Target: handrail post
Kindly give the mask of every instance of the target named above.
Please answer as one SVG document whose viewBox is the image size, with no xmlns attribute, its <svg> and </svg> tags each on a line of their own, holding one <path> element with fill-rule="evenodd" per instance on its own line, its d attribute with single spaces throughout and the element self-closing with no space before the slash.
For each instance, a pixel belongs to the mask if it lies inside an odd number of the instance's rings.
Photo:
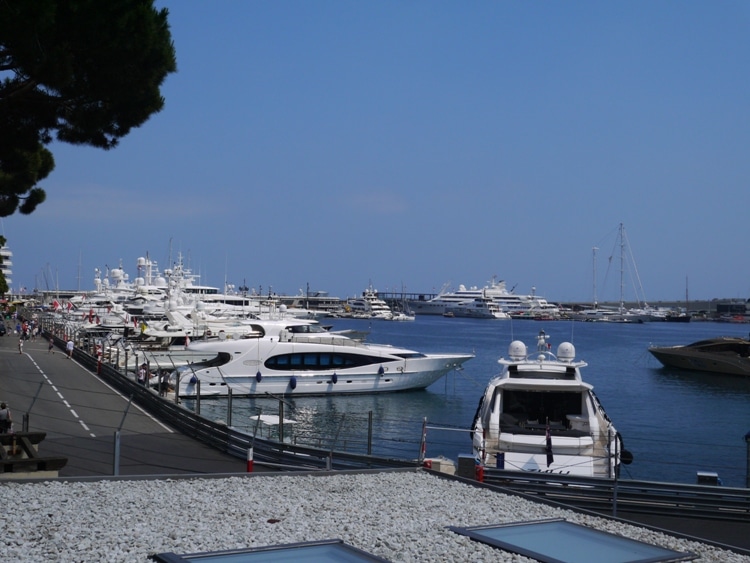
<svg viewBox="0 0 750 563">
<path fill-rule="evenodd" d="M 372 449 L 373 427 L 373 412 L 371 409 L 368 413 L 368 428 L 367 451 L 367 455 L 372 455 Z"/>
<path fill-rule="evenodd" d="M 423 465 L 426 455 L 426 442 L 427 422 L 427 418 L 424 416 L 423 420 L 421 441 L 420 442 L 420 448 L 418 461 L 418 465 L 421 466 Z"/>
<path fill-rule="evenodd" d="M 617 440 L 617 436 L 615 435 L 614 445 L 615 465 L 614 470 L 613 493 L 613 500 L 612 513 L 613 517 L 617 517 L 618 485 L 618 470 L 619 466 L 617 462 L 619 458 L 618 445 L 619 441 Z M 608 461 L 608 465 L 612 468 L 612 464 Z M 611 428 L 610 430 L 610 436 L 611 434 Z"/>
<path fill-rule="evenodd" d="M 227 391 L 227 426 L 230 427 L 232 426 L 232 388 L 228 386 Z"/>
<path fill-rule="evenodd" d="M 750 488 L 750 431 L 745 435 L 745 439 L 747 446 L 747 459 L 746 480 L 746 488 Z"/>
<path fill-rule="evenodd" d="M 119 476 L 120 456 L 120 431 L 116 430 L 114 434 L 114 441 L 113 464 L 113 476 Z"/>
</svg>

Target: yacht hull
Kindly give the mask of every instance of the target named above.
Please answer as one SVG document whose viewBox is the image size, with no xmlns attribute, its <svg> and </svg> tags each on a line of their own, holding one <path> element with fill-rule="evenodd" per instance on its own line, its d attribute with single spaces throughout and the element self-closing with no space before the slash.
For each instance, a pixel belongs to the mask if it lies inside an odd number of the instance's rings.
<svg viewBox="0 0 750 563">
<path fill-rule="evenodd" d="M 226 395 L 231 388 L 233 395 L 249 396 L 282 395 L 321 395 L 392 392 L 426 388 L 451 370 L 460 369 L 463 363 L 474 357 L 470 354 L 422 354 L 406 349 L 364 344 L 339 338 L 281 342 L 260 339 L 254 342 L 226 342 L 209 346 L 215 352 L 219 352 L 229 360 L 219 365 L 197 364 L 176 369 L 180 377 L 179 383 L 175 381 L 181 397 Z M 321 363 L 328 363 L 329 367 L 322 367 Z"/>
<path fill-rule="evenodd" d="M 706 340 L 683 346 L 670 346 L 666 347 L 654 346 L 649 347 L 649 352 L 666 367 L 688 370 L 733 375 L 750 376 L 750 341 L 738 338 L 730 338 L 726 337 Z"/>
<path fill-rule="evenodd" d="M 208 374 L 197 372 L 200 379 L 200 390 L 197 383 L 189 380 L 180 384 L 180 396 L 185 397 L 195 396 L 199 391 L 201 396 L 219 396 L 228 394 L 228 389 L 232 390 L 233 395 L 247 396 L 284 395 L 320 395 L 394 392 L 426 388 L 450 371 L 457 368 L 471 356 L 463 357 L 450 356 L 441 359 L 433 358 L 415 365 L 414 371 L 374 373 L 341 373 L 327 372 L 317 373 L 295 372 L 279 374 L 261 372 L 261 378 L 259 382 L 255 373 L 230 375 L 217 379 Z"/>
</svg>

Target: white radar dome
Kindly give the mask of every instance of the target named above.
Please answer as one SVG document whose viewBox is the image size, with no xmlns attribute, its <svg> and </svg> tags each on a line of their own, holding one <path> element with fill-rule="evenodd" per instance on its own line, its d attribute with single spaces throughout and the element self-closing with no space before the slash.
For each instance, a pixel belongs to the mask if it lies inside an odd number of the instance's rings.
<svg viewBox="0 0 750 563">
<path fill-rule="evenodd" d="M 572 361 L 575 357 L 575 348 L 573 344 L 569 342 L 562 342 L 558 347 L 557 352 L 557 356 L 559 360 L 564 361 Z"/>
<path fill-rule="evenodd" d="M 525 344 L 521 341 L 512 341 L 509 347 L 509 355 L 510 359 L 516 361 L 521 360 L 525 358 L 527 354 L 527 349 Z"/>
</svg>

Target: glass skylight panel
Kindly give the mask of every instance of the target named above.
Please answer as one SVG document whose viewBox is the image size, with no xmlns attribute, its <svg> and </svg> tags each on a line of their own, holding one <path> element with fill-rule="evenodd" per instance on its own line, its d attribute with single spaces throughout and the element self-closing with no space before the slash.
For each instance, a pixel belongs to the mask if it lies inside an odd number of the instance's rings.
<svg viewBox="0 0 750 563">
<path fill-rule="evenodd" d="M 694 553 L 683 553 L 558 519 L 474 527 L 449 527 L 452 531 L 497 548 L 529 557 L 545 563 L 647 563 L 689 561 L 698 558 Z"/>
<path fill-rule="evenodd" d="M 389 561 L 349 545 L 339 539 L 308 542 L 232 550 L 178 555 L 173 553 L 154 554 L 151 558 L 155 561 L 161 563 L 298 563 L 302 560 L 306 563 L 371 563 L 375 562 L 386 563 Z"/>
</svg>

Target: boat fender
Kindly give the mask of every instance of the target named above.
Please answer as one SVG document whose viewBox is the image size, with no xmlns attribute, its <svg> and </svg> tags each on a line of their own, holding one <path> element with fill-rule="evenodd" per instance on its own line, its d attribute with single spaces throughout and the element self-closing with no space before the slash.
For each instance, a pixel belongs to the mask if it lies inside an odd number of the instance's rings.
<svg viewBox="0 0 750 563">
<path fill-rule="evenodd" d="M 260 382 L 262 378 L 262 373 L 261 375 L 260 369 L 256 374 L 256 376 L 255 377 L 257 382 Z"/>
<path fill-rule="evenodd" d="M 381 376 L 383 375 L 385 370 L 384 369 L 382 365 L 381 365 L 378 370 L 378 374 Z"/>
<path fill-rule="evenodd" d="M 634 459 L 632 452 L 624 448 L 624 442 L 620 433 L 617 431 L 616 437 L 620 442 L 621 453 L 620 454 L 620 460 L 622 464 L 627 465 L 631 464 Z"/>
<path fill-rule="evenodd" d="M 193 374 L 190 380 L 190 384 L 194 385 L 197 384 L 198 380 L 198 379 L 195 374 Z"/>
<path fill-rule="evenodd" d="M 336 373 L 334 372 L 331 379 L 333 384 L 336 384 L 338 380 L 338 377 Z"/>
<path fill-rule="evenodd" d="M 295 376 L 292 376 L 290 379 L 289 384 L 291 389 L 293 390 L 296 388 L 297 384 L 297 380 Z"/>
</svg>

